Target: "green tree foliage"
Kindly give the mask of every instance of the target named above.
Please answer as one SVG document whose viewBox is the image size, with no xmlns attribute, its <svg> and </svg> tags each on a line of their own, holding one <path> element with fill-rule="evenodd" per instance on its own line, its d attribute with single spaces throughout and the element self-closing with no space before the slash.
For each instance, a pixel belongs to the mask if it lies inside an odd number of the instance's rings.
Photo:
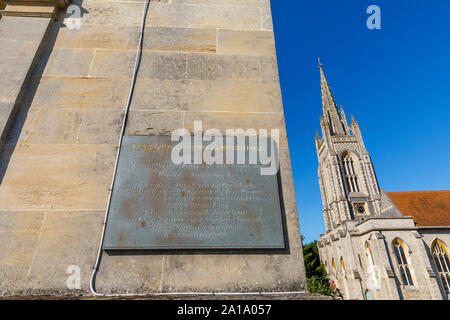
<svg viewBox="0 0 450 320">
<path fill-rule="evenodd" d="M 318 250 L 317 241 L 314 241 L 310 243 L 303 247 L 304 258 L 305 262 L 306 274 L 307 278 L 311 278 L 314 276 L 320 276 L 318 277 L 325 275 L 325 271 L 324 267 L 320 262 L 319 254 Z"/>
<path fill-rule="evenodd" d="M 311 293 L 316 293 L 329 296 L 336 297 L 337 293 L 335 289 L 331 286 L 326 274 L 325 268 L 320 262 L 318 247 L 316 240 L 306 245 L 303 245 L 303 250 L 308 291 Z"/>
</svg>

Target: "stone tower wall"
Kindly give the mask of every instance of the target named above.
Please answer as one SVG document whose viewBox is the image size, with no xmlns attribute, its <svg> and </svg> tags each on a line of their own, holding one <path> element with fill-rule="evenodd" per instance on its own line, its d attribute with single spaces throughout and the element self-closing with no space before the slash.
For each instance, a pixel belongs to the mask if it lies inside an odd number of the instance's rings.
<svg viewBox="0 0 450 320">
<path fill-rule="evenodd" d="M 95 262 L 101 234 L 124 110 L 130 85 L 144 3 L 140 1 L 109 1 L 77 0 L 73 3 L 81 7 L 81 30 L 71 30 L 64 26 L 64 12 L 51 26 L 37 67 L 34 71 L 23 102 L 3 147 L 0 195 L 0 294 L 47 293 L 75 293 L 66 286 L 68 266 L 75 265 L 81 269 L 81 293 L 89 293 L 89 280 Z M 167 0 L 151 2 L 147 20 L 142 61 L 127 125 L 126 135 L 169 135 L 174 129 L 184 127 L 192 131 L 194 120 L 203 120 L 203 128 L 231 128 L 280 129 L 280 158 L 283 211 L 289 247 L 281 252 L 181 252 L 109 255 L 103 254 L 96 284 L 98 292 L 122 293 L 179 292 L 303 291 L 306 287 L 300 234 L 278 73 L 274 38 L 269 0 Z"/>
</svg>

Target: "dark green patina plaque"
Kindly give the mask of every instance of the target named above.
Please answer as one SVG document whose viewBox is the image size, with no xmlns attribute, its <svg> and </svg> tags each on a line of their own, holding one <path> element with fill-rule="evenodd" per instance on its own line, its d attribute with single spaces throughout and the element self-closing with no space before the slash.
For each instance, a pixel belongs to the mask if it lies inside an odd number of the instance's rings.
<svg viewBox="0 0 450 320">
<path fill-rule="evenodd" d="M 174 164 L 171 158 L 171 152 L 177 143 L 169 141 L 171 137 L 125 136 L 122 145 L 107 223 L 103 249 L 110 250 L 165 249 L 280 249 L 285 247 L 282 223 L 277 175 L 261 175 L 259 164 L 192 164 Z M 249 152 L 245 150 L 248 161 Z"/>
</svg>

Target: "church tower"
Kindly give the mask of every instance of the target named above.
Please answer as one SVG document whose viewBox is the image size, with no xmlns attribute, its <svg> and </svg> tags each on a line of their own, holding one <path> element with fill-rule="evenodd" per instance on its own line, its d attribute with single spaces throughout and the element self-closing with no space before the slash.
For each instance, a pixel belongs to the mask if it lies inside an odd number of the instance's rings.
<svg viewBox="0 0 450 320">
<path fill-rule="evenodd" d="M 327 232 L 334 229 L 346 220 L 361 220 L 365 217 L 375 217 L 381 215 L 381 194 L 371 158 L 365 147 L 359 125 L 352 116 L 350 125 L 348 124 L 346 116 L 342 106 L 338 109 L 324 72 L 323 67 L 319 60 L 323 110 L 320 122 L 322 137 L 316 132 L 315 141 L 319 165 L 318 170 L 319 183 L 323 202 L 323 214 Z"/>
<path fill-rule="evenodd" d="M 319 66 L 322 96 L 323 112 L 320 118 L 321 138 L 317 132 L 315 138 L 318 160 L 318 175 L 323 205 L 323 215 L 326 227 L 326 233 L 321 235 L 318 244 L 320 259 L 325 268 L 328 277 L 336 286 L 344 299 L 388 300 L 411 299 L 440 299 L 447 296 L 444 289 L 440 288 L 437 281 L 438 268 L 433 271 L 433 262 L 428 258 L 427 247 L 431 249 L 436 238 L 443 236 L 438 232 L 429 237 L 425 233 L 430 229 L 421 229 L 410 215 L 412 210 L 400 210 L 397 203 L 401 206 L 405 203 L 410 207 L 421 208 L 426 201 L 421 201 L 421 205 L 413 204 L 413 200 L 394 201 L 398 193 L 387 193 L 380 189 L 370 155 L 366 149 L 359 125 L 352 116 L 349 124 L 342 106 L 338 109 L 319 59 Z M 430 217 L 436 209 L 424 210 L 420 209 L 424 216 Z"/>
</svg>

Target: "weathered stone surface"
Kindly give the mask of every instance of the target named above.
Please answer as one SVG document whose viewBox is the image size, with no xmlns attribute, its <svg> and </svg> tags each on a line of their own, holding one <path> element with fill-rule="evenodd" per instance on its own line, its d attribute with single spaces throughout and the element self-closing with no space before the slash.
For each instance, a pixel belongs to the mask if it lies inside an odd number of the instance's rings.
<svg viewBox="0 0 450 320">
<path fill-rule="evenodd" d="M 176 129 L 183 128 L 184 113 L 178 112 L 150 111 L 132 110 L 129 115 L 129 120 L 126 129 L 126 135 L 170 135 Z"/>
<path fill-rule="evenodd" d="M 121 3 L 106 1 L 84 0 L 74 0 L 72 4 L 79 5 L 83 10 L 82 19 L 81 21 L 83 26 L 91 24 L 96 25 L 134 26 L 140 26 L 142 21 L 142 17 L 144 5 L 144 2 L 138 2 L 132 1 Z"/>
<path fill-rule="evenodd" d="M 190 112 L 186 114 L 184 126 L 192 132 L 193 132 L 194 121 L 202 121 L 204 130 L 211 128 L 216 128 L 223 131 L 227 129 L 237 129 L 241 128 L 245 130 L 251 128 L 258 130 L 259 129 L 279 129 L 282 136 L 285 132 L 284 125 L 284 117 L 282 113 L 245 113 L 223 112 Z"/>
<path fill-rule="evenodd" d="M 123 111 L 116 109 L 94 109 L 84 110 L 72 108 L 31 108 L 28 112 L 24 128 L 20 133 L 18 143 L 47 144 L 111 144 L 117 142 L 122 122 Z M 108 132 L 100 128 L 100 126 L 108 127 Z M 14 126 L 11 130 L 17 130 Z M 12 141 L 10 136 L 9 141 Z"/>
<path fill-rule="evenodd" d="M 1 154 L 0 214 L 5 218 L 0 224 L 0 234 L 7 247 L 0 252 L 0 282 L 9 294 L 40 293 L 53 294 L 88 293 L 89 279 L 97 252 L 112 174 L 123 114 L 130 86 L 144 1 L 75 0 L 82 8 L 81 30 L 70 30 L 63 26 L 63 13 L 52 27 L 46 47 L 28 90 L 27 100 L 11 130 L 8 142 Z M 153 2 L 148 16 L 142 60 L 132 102 L 126 134 L 139 135 L 169 135 L 174 129 L 185 127 L 191 131 L 195 120 L 203 120 L 203 128 L 281 129 L 280 146 L 286 149 L 287 143 L 268 0 L 174 0 Z M 291 170 L 288 152 L 281 150 L 281 177 L 288 249 L 284 251 L 255 252 L 127 252 L 120 255 L 103 254 L 96 283 L 98 292 L 137 293 L 196 291 L 304 291 L 306 286 Z M 81 270 L 81 290 L 68 290 L 66 285 L 68 265 L 78 265 Z"/>
<path fill-rule="evenodd" d="M 82 119 L 76 140 L 77 143 L 84 144 L 109 144 L 111 145 L 118 144 L 120 133 L 123 121 L 124 111 L 119 109 L 110 109 L 96 108 L 94 109 L 87 109 L 82 111 Z"/>
<path fill-rule="evenodd" d="M 146 110 L 171 110 L 186 111 L 188 110 L 203 111 L 204 107 L 205 93 L 206 88 L 204 82 L 192 80 L 169 80 L 147 79 L 139 78 L 136 83 L 136 89 L 133 98 L 131 108 L 133 109 Z"/>
<path fill-rule="evenodd" d="M 50 33 L 56 39 L 54 44 L 46 44 L 51 48 L 78 48 L 87 49 L 91 48 L 118 49 L 130 49 L 129 41 L 130 31 L 134 29 L 137 33 L 137 28 L 112 25 L 84 25 L 79 29 L 73 29 L 66 28 L 62 22 L 56 22 L 51 26 Z"/>
<path fill-rule="evenodd" d="M 298 275 L 302 268 L 301 264 L 289 258 L 289 255 L 264 254 L 258 255 L 245 255 L 245 253 L 240 255 L 214 254 L 203 255 L 200 253 L 196 255 L 170 255 L 165 257 L 165 271 L 162 292 L 169 292 L 178 291 L 182 292 L 199 291 L 209 291 L 210 285 L 214 281 L 216 292 L 241 292 L 278 291 L 282 290 L 291 291 L 295 291 L 302 286 L 301 280 Z"/>
<path fill-rule="evenodd" d="M 17 292 L 27 287 L 26 283 L 29 273 L 29 269 L 32 262 L 42 223 L 44 216 L 44 212 L 27 212 L 5 211 L 0 211 L 0 289 L 0 294 L 6 294 L 9 292 Z"/>
<path fill-rule="evenodd" d="M 271 30 L 269 21 L 270 17 L 269 4 L 265 1 L 242 2 L 237 0 L 229 2 L 222 1 L 220 4 L 218 1 L 211 2 L 201 1 L 197 2 L 193 1 L 191 3 L 183 1 L 179 3 L 173 2 L 171 4 L 155 2 L 151 2 L 149 13 L 147 19 L 147 26 L 166 27 L 203 28 L 214 28 L 248 30 Z M 141 24 L 144 2 L 138 1 L 127 1 L 120 3 L 109 1 L 79 0 L 75 0 L 73 4 L 78 4 L 86 11 L 83 15 L 83 24 L 97 24 L 129 26 L 138 26 Z"/>
<path fill-rule="evenodd" d="M 255 7 L 231 6 L 192 5 L 186 4 L 174 4 L 168 5 L 153 3 L 150 7 L 147 22 L 149 26 L 176 27 L 205 28 L 218 28 L 231 29 L 254 30 L 260 30 L 262 21 L 261 10 Z"/>
<path fill-rule="evenodd" d="M 11 79 L 10 77 L 10 80 L 6 82 L 1 86 L 0 87 L 0 103 L 3 102 L 13 102 L 17 98 L 18 90 L 17 90 L 22 84 L 22 80 L 20 79 Z"/>
<path fill-rule="evenodd" d="M 295 193 L 294 183 L 292 175 L 292 168 L 290 160 L 289 150 L 287 147 L 287 143 L 283 139 L 279 142 L 281 146 L 279 150 L 280 170 L 280 178 L 283 184 L 282 187 L 283 187 L 284 201 L 284 206 L 287 212 L 291 213 L 292 218 L 295 222 L 296 208 L 297 210 L 297 203 Z M 298 244 L 292 244 L 294 246 Z"/>
<path fill-rule="evenodd" d="M 52 76 L 73 77 L 88 77 L 92 58 L 94 54 L 94 50 L 86 49 L 54 49 L 51 51 L 46 49 L 43 53 L 43 57 L 49 57 L 45 67 L 44 73 L 43 75 L 48 77 Z"/>
<path fill-rule="evenodd" d="M 273 32 L 267 31 L 253 31 L 231 30 L 218 30 L 218 53 L 223 54 L 238 54 L 261 55 L 275 56 L 274 36 Z"/>
<path fill-rule="evenodd" d="M 123 111 L 120 109 L 112 109 L 98 108 L 92 109 L 64 108 L 54 108 L 53 107 L 33 107 L 28 110 L 23 129 L 17 125 L 13 124 L 6 138 L 7 143 L 15 142 L 33 144 L 117 144 L 123 118 Z M 105 126 L 108 130 L 104 130 Z"/>
<path fill-rule="evenodd" d="M 243 129 L 244 133 L 248 129 L 254 129 L 258 135 L 259 129 L 267 129 L 268 136 L 271 136 L 271 129 L 275 129 L 279 130 L 279 144 L 280 148 L 287 148 L 287 136 L 284 124 L 285 122 L 283 113 L 258 113 L 250 112 L 246 113 L 232 112 L 187 112 L 184 119 L 184 127 L 193 132 L 194 121 L 201 121 L 203 131 L 213 128 L 220 130 L 224 136 L 227 129 Z"/>
<path fill-rule="evenodd" d="M 5 223 L 0 224 L 1 229 L 0 236 L 2 240 L 0 244 L 0 262 L 2 266 L 0 274 L 5 275 L 0 278 L 2 294 L 9 294 L 13 292 L 21 292 L 21 294 L 52 293 L 75 293 L 67 288 L 67 280 L 71 274 L 67 272 L 69 266 L 76 266 L 80 268 L 81 289 L 86 292 L 89 288 L 89 280 L 92 266 L 96 257 L 96 245 L 99 240 L 98 227 L 102 224 L 104 211 L 53 211 L 28 211 L 24 212 L 8 211 L 0 211 L 0 215 Z"/>
<path fill-rule="evenodd" d="M 173 80 L 186 78 L 186 64 L 187 58 L 185 54 L 173 53 L 162 53 L 144 52 L 142 56 L 141 67 L 139 72 L 140 78 L 151 78 Z M 95 54 L 90 73 L 94 77 L 109 77 L 113 78 L 128 77 L 132 76 L 136 55 L 135 51 L 100 50 L 99 50 L 97 50 Z"/>
<path fill-rule="evenodd" d="M 189 53 L 187 64 L 187 79 L 212 80 L 220 80 L 233 78 L 234 79 L 252 79 L 259 80 L 261 75 L 260 66 L 260 58 L 253 56 L 225 55 L 190 54 Z"/>
<path fill-rule="evenodd" d="M 219 5 L 236 6 L 240 6 L 263 7 L 270 7 L 270 1 L 268 0 L 172 0 L 171 2 L 175 4 L 175 3 L 184 4 L 192 4 L 215 5 Z"/>
<path fill-rule="evenodd" d="M 265 83 L 250 81 L 238 81 L 229 80 L 225 81 L 211 81 L 205 82 L 205 111 L 221 111 L 244 112 L 279 112 L 279 106 L 282 101 L 279 84 L 275 83 Z"/>
<path fill-rule="evenodd" d="M 2 262 L 2 265 L 8 265 L 13 268 L 16 264 L 18 267 L 22 266 L 26 267 L 30 264 L 38 235 L 43 217 L 43 213 L 37 212 L 32 214 L 25 212 L 1 211 L 0 214 L 1 220 L 0 224 L 2 232 L 0 234 L 2 241 L 0 241 L 0 254 Z"/>
<path fill-rule="evenodd" d="M 11 210 L 24 209 L 28 210 L 43 209 L 94 209 L 101 210 L 105 208 L 112 172 L 116 148 L 112 146 L 43 144 L 21 144 L 16 145 L 0 187 L 0 210 Z M 12 145 L 5 145 L 4 148 L 12 148 Z"/>
<path fill-rule="evenodd" d="M 268 60 L 255 56 L 223 55 L 168 53 L 144 52 L 142 55 L 142 64 L 139 74 L 139 78 L 152 78 L 170 80 L 180 80 L 184 79 L 203 80 L 222 80 L 226 79 L 247 80 L 260 80 L 262 75 L 269 81 L 274 81 L 277 79 L 276 65 L 272 60 Z M 89 74 L 93 77 L 106 77 L 110 78 L 131 77 L 134 65 L 136 53 L 133 51 L 103 50 L 96 50 L 95 54 Z M 261 73 L 261 64 L 263 61 L 265 69 Z"/>
<path fill-rule="evenodd" d="M 260 129 L 267 129 L 268 136 L 271 136 L 271 129 L 275 129 L 279 130 L 279 145 L 281 149 L 287 147 L 287 139 L 286 130 L 284 126 L 284 118 L 283 114 L 271 113 L 247 113 L 225 112 L 207 112 L 197 113 L 191 112 L 185 114 L 184 127 L 193 132 L 194 121 L 202 121 L 202 127 L 203 131 L 213 128 L 220 130 L 224 136 L 227 129 L 243 129 L 245 131 L 250 128 L 256 130 L 257 135 Z"/>
<path fill-rule="evenodd" d="M 146 28 L 143 46 L 144 50 L 165 51 L 203 52 L 208 53 L 216 53 L 217 39 L 216 41 L 217 31 L 214 29 L 186 28 L 160 27 L 153 27 L 149 28 Z M 136 48 L 139 40 L 139 34 L 136 29 L 130 32 L 130 38 L 129 45 L 134 48 Z"/>
<path fill-rule="evenodd" d="M 169 5 L 165 3 L 152 2 L 150 8 L 147 19 L 147 26 L 166 27 L 203 28 L 217 28 L 247 30 L 261 30 L 263 22 L 263 12 L 261 6 L 223 5 L 211 5 L 203 3 L 172 3 Z M 73 3 L 80 4 L 89 14 L 83 14 L 83 24 L 107 24 L 129 26 L 138 26 L 141 24 L 144 2 L 134 2 L 118 3 L 106 1 L 78 0 Z"/>
<path fill-rule="evenodd" d="M 16 111 L 15 107 L 21 100 L 24 92 L 23 89 L 29 77 L 30 71 L 34 66 L 36 60 L 35 56 L 39 54 L 38 50 L 48 27 L 51 19 L 44 18 L 36 20 L 32 18 L 23 18 L 7 16 L 0 19 L 0 81 L 2 89 L 0 89 L 0 148 L 1 148 L 12 120 Z"/>
<path fill-rule="evenodd" d="M 35 40 L 39 42 L 42 40 L 42 33 L 46 31 L 48 25 L 49 19 L 40 19 L 17 17 L 5 17 L 0 24 L 0 38 L 3 39 L 14 40 L 31 41 Z"/>
<path fill-rule="evenodd" d="M 127 50 L 129 51 L 117 50 L 96 50 L 92 63 L 90 70 L 90 76 L 95 77 L 118 78 L 131 78 L 132 76 L 136 53 L 135 51 Z"/>
<path fill-rule="evenodd" d="M 67 292 L 74 292 L 67 287 L 67 280 L 73 274 L 75 270 L 67 269 L 71 266 L 80 268 L 80 276 L 81 292 L 85 292 L 89 290 L 89 281 L 92 270 L 92 266 L 95 262 L 97 246 L 100 240 L 98 231 L 103 222 L 104 211 L 47 211 L 45 214 L 45 219 L 42 225 L 41 233 L 33 254 L 33 260 L 29 267 L 29 277 L 23 287 L 33 291 L 48 291 L 44 288 L 53 288 L 52 291 Z M 30 214 L 37 214 L 33 212 Z"/>
<path fill-rule="evenodd" d="M 132 109 L 149 110 L 169 110 L 192 111 L 218 111 L 275 113 L 279 112 L 279 105 L 281 102 L 281 91 L 278 83 L 263 83 L 250 80 L 245 80 L 235 81 L 231 79 L 225 80 L 168 80 L 146 79 L 139 78 L 136 84 L 136 88 L 132 103 Z"/>
<path fill-rule="evenodd" d="M 20 80 L 22 84 L 25 80 L 34 57 L 30 52 L 34 53 L 36 48 L 37 50 L 38 43 L 31 41 L 22 42 L 17 40 L 5 40 L 0 42 L 2 49 L 0 52 L 0 61 L 2 62 L 0 66 L 0 74 L 7 87 L 10 80 Z M 21 87 L 16 88 L 17 94 L 19 93 Z M 7 20 L 6 18 L 0 21 Z"/>
<path fill-rule="evenodd" d="M 262 23 L 262 29 L 267 30 L 273 30 L 273 25 L 271 11 L 270 7 L 265 8 L 261 9 Z"/>
<path fill-rule="evenodd" d="M 124 108 L 126 104 L 126 99 L 131 81 L 127 79 L 84 78 L 75 77 L 45 77 L 40 80 L 39 87 L 33 98 L 33 106 L 40 107 L 46 106 L 71 108 L 91 108 L 96 107 L 119 108 Z"/>
<path fill-rule="evenodd" d="M 132 254 L 114 255 L 104 253 L 102 260 L 103 262 L 100 268 L 97 279 L 97 288 L 103 292 L 120 293 L 132 290 L 137 293 L 143 293 L 160 292 L 164 274 L 165 256 L 159 255 Z"/>
<path fill-rule="evenodd" d="M 11 112 L 13 111 L 14 107 L 14 101 L 9 101 L 11 102 L 0 102 L 0 134 L 2 137 L 2 139 L 5 139 L 7 133 L 5 129 L 7 129 L 7 125 L 10 120 Z"/>
<path fill-rule="evenodd" d="M 275 82 L 279 83 L 278 65 L 275 57 L 263 56 L 261 58 L 261 75 L 262 81 L 267 82 Z"/>
<path fill-rule="evenodd" d="M 60 144 L 75 143 L 81 122 L 81 114 L 80 110 L 74 109 L 70 109 L 36 108 L 31 108 L 28 112 L 24 130 L 22 130 L 18 141 L 21 143 L 56 143 Z"/>
<path fill-rule="evenodd" d="M 171 53 L 155 53 L 145 52 L 142 57 L 142 66 L 140 70 L 140 77 L 145 78 L 152 78 L 169 80 L 173 80 L 184 79 L 186 76 L 186 70 L 187 58 L 185 54 Z"/>
<path fill-rule="evenodd" d="M 64 27 L 63 23 L 54 23 L 51 30 L 52 35 L 56 36 L 55 48 L 88 48 L 111 49 L 121 49 L 136 50 L 140 35 L 140 27 L 108 25 L 86 25 L 78 30 L 72 30 Z M 179 51 L 216 53 L 216 37 L 217 31 L 212 29 L 161 27 L 146 27 L 144 35 L 143 49 L 157 51 Z"/>
</svg>

